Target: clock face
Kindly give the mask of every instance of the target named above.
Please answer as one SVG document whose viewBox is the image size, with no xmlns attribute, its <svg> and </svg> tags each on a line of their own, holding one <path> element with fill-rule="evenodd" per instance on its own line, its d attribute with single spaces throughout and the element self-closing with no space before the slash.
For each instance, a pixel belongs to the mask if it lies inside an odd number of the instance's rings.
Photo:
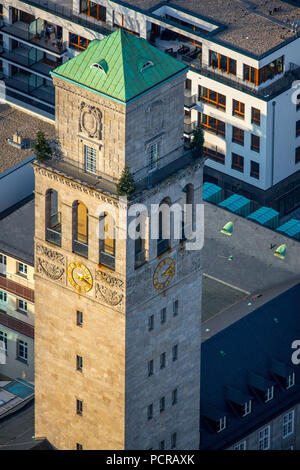
<svg viewBox="0 0 300 470">
<path fill-rule="evenodd" d="M 174 276 L 175 272 L 175 262 L 173 258 L 169 257 L 166 257 L 168 258 L 163 259 L 157 266 L 154 272 L 153 279 L 153 283 L 155 288 L 159 290 L 161 290 L 167 287 L 171 281 L 171 280 Z"/>
<path fill-rule="evenodd" d="M 93 279 L 91 274 L 89 270 L 85 265 L 80 262 L 73 262 L 68 265 L 67 273 L 68 271 L 68 278 L 70 285 L 80 293 L 86 293 L 90 291 L 93 285 Z"/>
</svg>

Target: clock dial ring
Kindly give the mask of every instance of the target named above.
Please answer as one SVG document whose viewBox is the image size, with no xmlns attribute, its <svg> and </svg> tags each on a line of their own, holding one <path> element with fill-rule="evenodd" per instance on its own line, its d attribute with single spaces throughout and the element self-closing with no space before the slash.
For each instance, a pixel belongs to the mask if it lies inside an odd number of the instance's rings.
<svg viewBox="0 0 300 470">
<path fill-rule="evenodd" d="M 71 286 L 80 293 L 87 293 L 92 289 L 93 285 L 93 279 L 91 274 L 89 270 L 83 263 L 76 261 L 69 263 L 68 268 L 67 267 L 68 280 Z"/>
<path fill-rule="evenodd" d="M 175 274 L 176 265 L 174 259 L 170 257 L 167 257 L 160 261 L 155 270 L 153 276 L 153 284 L 156 289 L 159 290 L 165 289 L 170 283 Z"/>
</svg>

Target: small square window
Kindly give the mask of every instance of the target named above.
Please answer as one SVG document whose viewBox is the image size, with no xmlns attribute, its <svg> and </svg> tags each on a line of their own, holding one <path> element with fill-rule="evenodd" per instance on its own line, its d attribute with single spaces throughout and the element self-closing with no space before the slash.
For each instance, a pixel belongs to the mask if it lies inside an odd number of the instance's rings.
<svg viewBox="0 0 300 470">
<path fill-rule="evenodd" d="M 0 255 L 0 264 L 7 265 L 7 257 L 5 255 L 1 254 Z"/>
<path fill-rule="evenodd" d="M 18 273 L 25 275 L 27 275 L 28 271 L 28 269 L 27 265 L 22 263 L 18 263 Z"/>
<path fill-rule="evenodd" d="M 17 309 L 21 311 L 23 313 L 27 313 L 28 309 L 28 306 L 27 301 L 22 300 L 24 299 L 17 299 Z"/>
<path fill-rule="evenodd" d="M 82 444 L 78 443 L 76 443 L 76 450 L 83 450 L 83 448 Z"/>
</svg>

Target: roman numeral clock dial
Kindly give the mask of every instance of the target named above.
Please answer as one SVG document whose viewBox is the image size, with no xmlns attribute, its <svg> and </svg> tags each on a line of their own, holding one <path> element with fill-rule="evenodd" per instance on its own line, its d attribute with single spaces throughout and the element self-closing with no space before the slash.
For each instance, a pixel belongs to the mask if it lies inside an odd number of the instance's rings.
<svg viewBox="0 0 300 470">
<path fill-rule="evenodd" d="M 157 266 L 154 272 L 153 279 L 153 284 L 156 289 L 159 290 L 165 289 L 168 286 L 175 274 L 175 269 L 176 267 L 174 259 L 170 257 L 166 257 L 168 258 L 163 259 Z"/>
</svg>

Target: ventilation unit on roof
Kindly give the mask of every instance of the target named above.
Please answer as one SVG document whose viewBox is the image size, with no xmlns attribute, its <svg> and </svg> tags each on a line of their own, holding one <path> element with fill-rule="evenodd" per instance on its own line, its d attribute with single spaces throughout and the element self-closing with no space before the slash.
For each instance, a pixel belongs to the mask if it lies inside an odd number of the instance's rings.
<svg viewBox="0 0 300 470">
<path fill-rule="evenodd" d="M 140 72 L 142 72 L 146 69 L 155 65 L 154 64 L 152 61 L 148 61 L 144 63 L 140 70 Z"/>
</svg>

